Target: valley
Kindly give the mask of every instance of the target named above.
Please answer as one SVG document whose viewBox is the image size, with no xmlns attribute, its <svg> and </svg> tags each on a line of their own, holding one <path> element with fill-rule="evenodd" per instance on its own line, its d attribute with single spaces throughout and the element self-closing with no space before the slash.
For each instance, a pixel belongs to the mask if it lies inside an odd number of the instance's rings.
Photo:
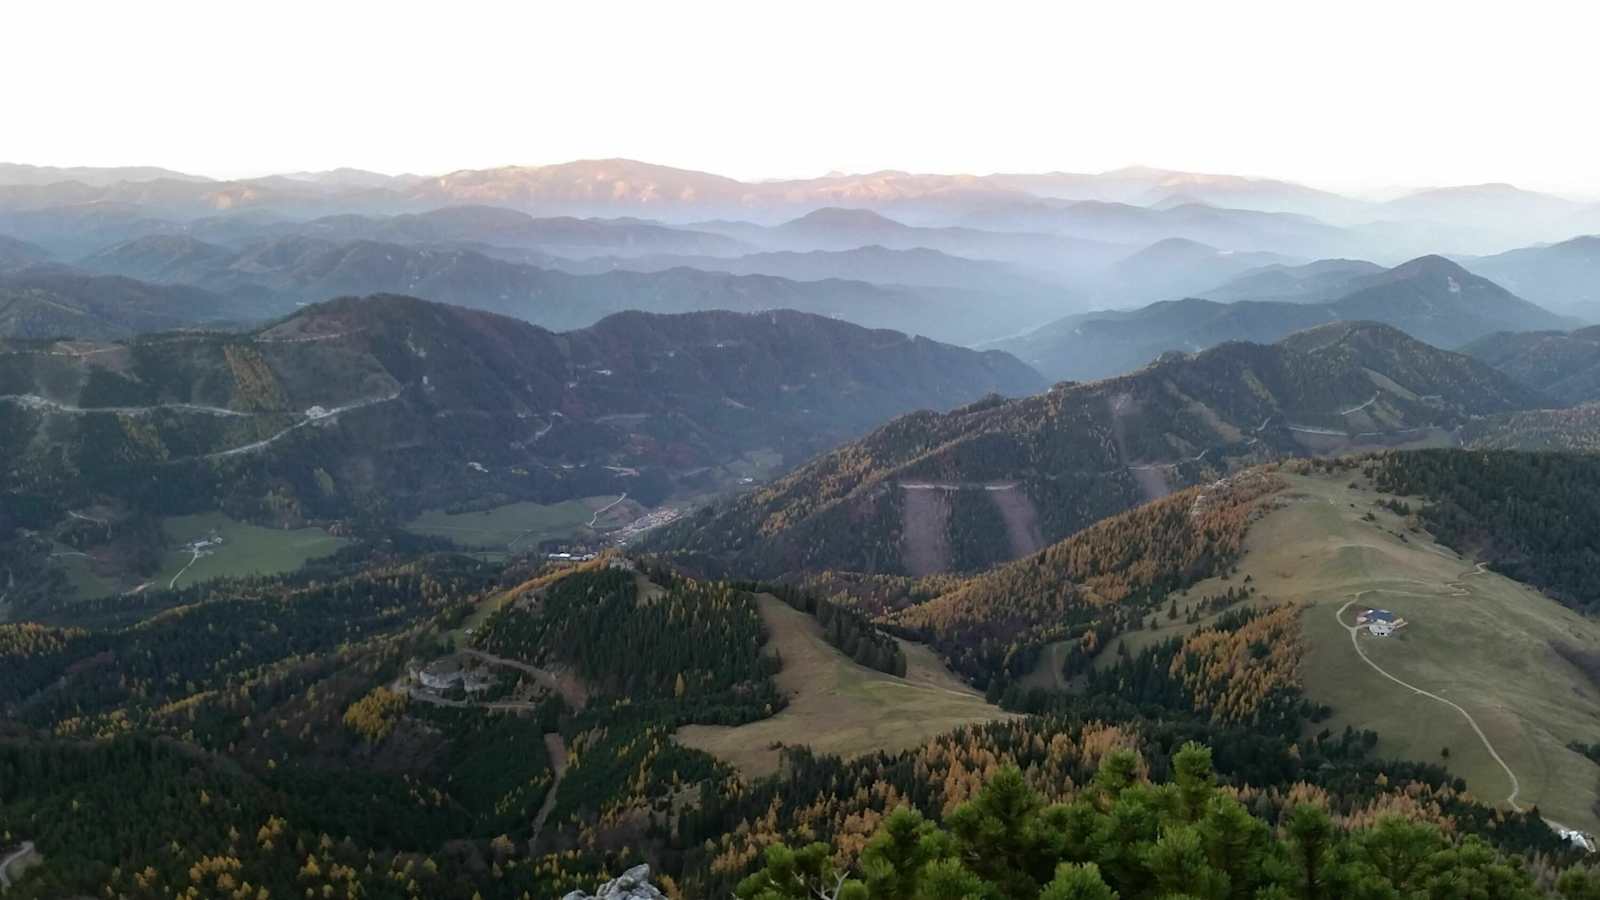
<svg viewBox="0 0 1600 900">
<path fill-rule="evenodd" d="M 613 527 L 638 508 L 636 504 L 630 509 L 618 509 L 627 498 L 623 495 L 617 497 L 601 496 L 578 499 L 557 504 L 517 503 L 475 512 L 447 513 L 441 510 L 427 511 L 405 525 L 407 529 L 417 534 L 447 538 L 462 547 L 511 555 L 536 549 L 542 541 L 572 539 L 601 526 L 602 515 L 607 515 L 606 526 Z"/>
<path fill-rule="evenodd" d="M 682 506 L 756 483 L 790 458 L 849 437 L 886 415 L 921 407 L 959 404 L 996 390 L 1021 393 L 1037 385 L 1037 376 L 1014 360 L 798 314 L 696 314 L 683 321 L 624 315 L 586 332 L 558 335 L 498 317 L 405 298 L 369 298 L 321 304 L 251 334 L 147 338 L 119 344 L 17 342 L 0 349 L 0 440 L 19 465 L 3 474 L 6 489 L 30 497 L 29 529 L 71 539 L 70 551 L 102 559 L 92 567 L 70 556 L 69 579 L 96 593 L 177 576 L 145 551 L 131 557 L 126 547 L 160 537 L 139 524 L 143 516 L 183 516 L 215 511 L 264 528 L 355 530 L 402 526 L 469 547 L 529 550 L 546 540 L 597 539 L 603 531 L 638 536 L 677 515 Z M 105 508 L 100 530 L 84 529 L 71 510 Z M 209 557 L 194 560 L 197 572 L 245 573 Z M 499 510 L 462 519 L 446 509 Z M 254 555 L 227 552 L 248 568 Z"/>
<path fill-rule="evenodd" d="M 64 591 L 49 600 L 66 605 L 123 593 L 138 593 L 157 588 L 169 589 L 215 578 L 232 578 L 293 572 L 311 559 L 330 555 L 351 541 L 329 535 L 323 528 L 268 528 L 233 519 L 222 513 L 202 513 L 167 518 L 148 525 L 156 539 L 153 545 L 136 550 L 125 542 L 91 545 L 84 551 L 59 542 L 49 553 L 49 565 L 64 575 Z M 80 513 L 73 517 L 84 522 L 94 522 Z"/>
</svg>

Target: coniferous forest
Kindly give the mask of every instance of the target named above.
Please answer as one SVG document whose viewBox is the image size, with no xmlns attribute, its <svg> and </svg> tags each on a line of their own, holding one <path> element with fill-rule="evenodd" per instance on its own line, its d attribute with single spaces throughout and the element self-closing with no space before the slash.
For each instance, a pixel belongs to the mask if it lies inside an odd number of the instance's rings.
<svg viewBox="0 0 1600 900">
<path fill-rule="evenodd" d="M 0 625 L 7 725 L 0 741 L 0 835 L 32 842 L 44 859 L 11 889 L 15 895 L 461 897 L 553 897 L 644 860 L 673 896 L 997 897 L 1220 897 L 1449 896 L 1591 896 L 1578 855 L 1537 816 L 1488 806 L 1443 761 L 1417 762 L 1381 757 L 1375 733 L 1327 727 L 1330 710 L 1303 695 L 1298 612 L 1240 586 L 1200 601 L 1207 622 L 1133 653 L 1105 651 L 1116 638 L 1173 616 L 1172 593 L 1233 565 L 1243 533 L 1283 487 L 1270 472 L 1190 490 L 1099 524 L 1042 553 L 969 580 L 814 579 L 806 585 L 704 580 L 666 554 L 634 561 L 613 553 L 586 564 L 484 563 L 431 544 L 361 543 L 289 575 L 216 581 L 57 609 L 51 623 Z M 733 727 L 782 715 L 789 700 L 773 679 L 785 664 L 757 600 L 765 593 L 816 619 L 821 638 L 852 664 L 899 678 L 909 671 L 899 639 L 922 639 L 1015 718 L 959 729 L 907 750 L 841 759 L 787 746 L 778 776 L 757 779 L 673 737 L 683 725 Z M 1339 464 L 1396 494 L 1390 506 L 1448 534 L 1454 506 L 1500 517 L 1530 567 L 1544 558 L 1483 485 L 1504 476 L 1581 497 L 1587 470 L 1579 460 L 1548 467 L 1513 458 L 1390 454 Z M 487 677 L 483 688 L 420 689 L 411 672 L 449 659 Z M 1047 642 L 1063 640 L 1070 694 L 1023 682 Z M 1445 490 L 1463 465 L 1479 479 L 1473 493 Z"/>
</svg>

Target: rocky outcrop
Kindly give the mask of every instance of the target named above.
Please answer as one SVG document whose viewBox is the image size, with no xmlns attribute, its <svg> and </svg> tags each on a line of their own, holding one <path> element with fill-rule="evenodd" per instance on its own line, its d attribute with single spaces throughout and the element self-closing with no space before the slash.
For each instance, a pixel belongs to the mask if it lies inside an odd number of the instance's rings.
<svg viewBox="0 0 1600 900">
<path fill-rule="evenodd" d="M 665 895 L 649 883 L 650 869 L 648 865 L 641 864 L 627 870 L 623 875 L 601 886 L 597 893 L 592 895 L 579 891 L 574 891 L 566 895 L 562 900 L 666 900 Z"/>
</svg>

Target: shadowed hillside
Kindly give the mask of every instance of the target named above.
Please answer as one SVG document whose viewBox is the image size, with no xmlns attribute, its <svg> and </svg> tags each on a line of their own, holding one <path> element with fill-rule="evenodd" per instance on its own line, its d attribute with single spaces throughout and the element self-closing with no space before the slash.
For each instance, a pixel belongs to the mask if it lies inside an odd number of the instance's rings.
<svg viewBox="0 0 1600 900">
<path fill-rule="evenodd" d="M 1173 353 L 1130 375 L 1087 384 L 1064 383 L 1037 397 L 981 403 L 943 415 L 920 413 L 905 417 L 812 462 L 770 486 L 710 510 L 658 536 L 658 547 L 705 554 L 735 569 L 765 573 L 831 569 L 921 575 L 948 570 L 972 570 L 1020 555 L 1169 490 L 1219 477 L 1235 468 L 1283 456 L 1343 452 L 1354 448 L 1453 442 L 1452 430 L 1479 416 L 1541 406 L 1539 395 L 1470 358 L 1430 348 L 1387 326 L 1342 322 L 1298 334 L 1276 345 L 1231 343 L 1191 356 Z M 1022 541 L 1016 506 L 1026 507 L 1039 537 Z"/>
<path fill-rule="evenodd" d="M 282 524 L 335 520 L 388 523 L 432 507 L 482 508 L 524 500 L 545 503 L 610 493 L 653 506 L 669 495 L 727 489 L 733 479 L 721 467 L 753 454 L 790 465 L 913 408 L 947 409 L 995 391 L 1022 395 L 1039 387 L 1037 375 L 1014 359 L 793 312 L 617 315 L 585 330 L 558 334 L 499 316 L 402 297 L 379 296 L 322 303 L 266 328 L 242 334 L 166 334 L 120 344 L 16 342 L 0 347 L 0 444 L 9 463 L 0 483 L 7 501 L 7 527 L 48 528 L 72 511 L 103 503 L 127 513 L 166 515 L 221 509 L 238 518 Z"/>
</svg>

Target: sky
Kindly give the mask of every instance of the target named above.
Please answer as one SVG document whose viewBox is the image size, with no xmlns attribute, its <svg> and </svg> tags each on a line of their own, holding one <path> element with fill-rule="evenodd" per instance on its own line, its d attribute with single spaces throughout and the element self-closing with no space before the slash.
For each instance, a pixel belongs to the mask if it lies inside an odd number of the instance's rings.
<svg viewBox="0 0 1600 900">
<path fill-rule="evenodd" d="M 7 4 L 3 19 L 10 38 L 0 60 L 0 161 L 55 165 L 158 165 L 222 178 L 337 167 L 424 173 L 620 156 L 752 179 L 892 168 L 928 172 L 1100 171 L 1132 164 L 1279 177 L 1345 190 L 1505 181 L 1531 188 L 1600 196 L 1600 117 L 1594 116 L 1594 35 L 1600 32 L 1600 4 L 1540 2 L 1201 2 L 903 3 L 886 0 L 775 2 L 372 2 L 345 0 L 204 3 L 55 0 Z"/>
</svg>

